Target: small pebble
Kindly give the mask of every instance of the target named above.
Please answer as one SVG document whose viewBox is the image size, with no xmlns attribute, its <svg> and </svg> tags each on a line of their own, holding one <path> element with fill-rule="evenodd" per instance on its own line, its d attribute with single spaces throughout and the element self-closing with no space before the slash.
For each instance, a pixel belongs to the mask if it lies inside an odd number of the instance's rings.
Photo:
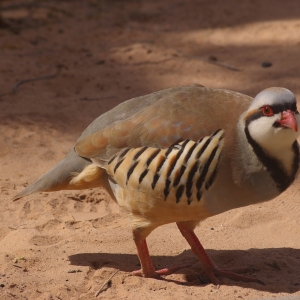
<svg viewBox="0 0 300 300">
<path fill-rule="evenodd" d="M 209 60 L 212 61 L 217 61 L 218 60 L 216 56 L 212 55 L 210 57 L 209 55 Z"/>
<path fill-rule="evenodd" d="M 96 62 L 96 65 L 100 65 L 105 64 L 105 60 L 100 60 Z"/>
<path fill-rule="evenodd" d="M 264 61 L 266 62 L 262 62 L 261 66 L 264 68 L 267 68 L 272 66 L 272 63 L 270 62 Z"/>
<path fill-rule="evenodd" d="M 73 270 L 69 270 L 68 273 L 72 273 L 83 272 L 79 269 L 75 270 L 71 269 Z"/>
</svg>

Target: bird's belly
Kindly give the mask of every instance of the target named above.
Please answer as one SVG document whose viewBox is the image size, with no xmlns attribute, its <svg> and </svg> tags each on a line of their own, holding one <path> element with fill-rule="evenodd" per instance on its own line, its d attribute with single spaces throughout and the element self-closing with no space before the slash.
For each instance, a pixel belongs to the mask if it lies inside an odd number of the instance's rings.
<svg viewBox="0 0 300 300">
<path fill-rule="evenodd" d="M 146 192 L 135 190 L 126 189 L 116 185 L 113 190 L 118 204 L 121 208 L 123 210 L 131 215 L 148 221 L 152 224 L 161 225 L 174 222 L 194 220 L 195 221 L 200 221 L 212 215 L 207 210 L 205 204 L 205 199 L 203 196 L 199 202 L 196 197 L 197 196 L 192 197 L 192 201 L 189 202 L 186 197 L 182 197 L 181 201 L 177 202 L 176 197 L 171 194 L 166 198 L 164 196 L 162 192 L 156 193 L 152 191 Z"/>
</svg>

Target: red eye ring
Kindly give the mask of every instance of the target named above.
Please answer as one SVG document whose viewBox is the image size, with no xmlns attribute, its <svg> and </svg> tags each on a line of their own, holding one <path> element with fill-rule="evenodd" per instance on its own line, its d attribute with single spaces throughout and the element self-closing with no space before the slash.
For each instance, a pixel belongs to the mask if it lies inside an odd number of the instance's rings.
<svg viewBox="0 0 300 300">
<path fill-rule="evenodd" d="M 272 116 L 274 115 L 273 108 L 272 110 L 271 106 L 267 105 L 264 105 L 264 106 L 260 108 L 260 109 L 264 116 Z"/>
</svg>

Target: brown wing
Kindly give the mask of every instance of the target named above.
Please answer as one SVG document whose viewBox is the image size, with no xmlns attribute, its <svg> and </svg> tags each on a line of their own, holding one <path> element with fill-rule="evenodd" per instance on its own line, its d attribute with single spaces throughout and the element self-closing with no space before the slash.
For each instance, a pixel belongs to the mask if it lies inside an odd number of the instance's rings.
<svg viewBox="0 0 300 300">
<path fill-rule="evenodd" d="M 148 146 L 160 148 L 167 148 L 177 142 L 187 139 L 196 140 L 203 136 L 208 135 L 220 128 L 227 130 L 228 124 L 236 124 L 237 120 L 241 113 L 247 109 L 252 98 L 235 92 L 193 86 L 195 87 L 182 87 L 165 90 L 139 98 L 133 99 L 122 104 L 109 112 L 110 116 L 104 116 L 107 121 L 105 125 L 102 115 L 92 123 L 94 132 L 87 134 L 83 134 L 75 146 L 75 150 L 80 156 L 88 158 L 98 158 L 104 160 L 108 160 L 121 149 L 126 147 L 135 148 L 142 146 Z"/>
</svg>

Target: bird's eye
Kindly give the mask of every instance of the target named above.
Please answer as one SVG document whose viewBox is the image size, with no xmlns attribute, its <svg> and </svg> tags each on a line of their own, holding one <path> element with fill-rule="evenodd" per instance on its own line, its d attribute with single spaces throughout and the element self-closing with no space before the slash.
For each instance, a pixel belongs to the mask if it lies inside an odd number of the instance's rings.
<svg viewBox="0 0 300 300">
<path fill-rule="evenodd" d="M 271 107 L 267 105 L 265 105 L 259 109 L 262 111 L 262 112 L 264 116 L 272 116 L 274 115 L 273 111 Z"/>
</svg>

